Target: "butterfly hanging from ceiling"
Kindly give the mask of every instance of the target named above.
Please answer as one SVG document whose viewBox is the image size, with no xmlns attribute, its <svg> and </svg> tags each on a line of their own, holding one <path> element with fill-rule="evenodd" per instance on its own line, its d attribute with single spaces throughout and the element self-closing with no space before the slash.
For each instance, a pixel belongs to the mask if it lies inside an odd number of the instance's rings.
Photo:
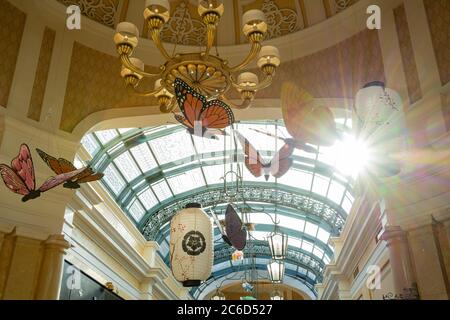
<svg viewBox="0 0 450 320">
<path fill-rule="evenodd" d="M 330 109 L 317 103 L 313 96 L 303 89 L 299 88 L 292 83 L 287 82 L 282 85 L 281 96 L 282 113 L 286 128 L 289 133 L 296 142 L 307 143 L 315 145 L 331 146 L 335 143 L 337 136 L 337 132 L 333 114 Z"/>
<path fill-rule="evenodd" d="M 11 160 L 11 166 L 4 164 L 0 164 L 0 173 L 3 180 L 8 189 L 17 194 L 23 195 L 22 201 L 25 202 L 31 199 L 34 199 L 40 196 L 42 192 L 45 192 L 55 187 L 72 179 L 76 176 L 83 173 L 88 168 L 83 168 L 60 174 L 57 175 L 48 179 L 37 189 L 36 188 L 34 165 L 29 148 L 26 144 L 21 144 L 18 156 Z"/>
<path fill-rule="evenodd" d="M 291 167 L 293 162 L 291 156 L 294 150 L 294 144 L 290 140 L 285 143 L 269 162 L 265 161 L 257 149 L 241 134 L 237 131 L 233 131 L 240 142 L 243 148 L 245 156 L 245 160 L 244 161 L 245 165 L 254 177 L 259 177 L 263 175 L 268 182 L 270 175 L 280 179 Z"/>
<path fill-rule="evenodd" d="M 259 133 L 282 140 L 285 144 L 293 145 L 293 147 L 304 151 L 310 153 L 318 153 L 318 149 L 301 141 L 298 141 L 292 138 L 286 138 L 280 137 L 269 132 L 267 132 L 260 130 L 252 128 L 249 129 Z"/>
<path fill-rule="evenodd" d="M 232 205 L 228 203 L 225 213 L 225 222 L 224 220 L 225 230 L 222 224 L 217 217 L 214 212 L 211 211 L 211 214 L 222 236 L 222 239 L 228 244 L 238 250 L 242 251 L 245 247 L 247 239 L 247 230 L 244 224 L 236 211 Z"/>
<path fill-rule="evenodd" d="M 182 114 L 175 114 L 175 119 L 185 127 L 186 127 L 189 133 L 199 136 L 207 136 L 214 138 L 215 134 L 224 135 L 225 133 L 223 129 L 234 123 L 234 115 L 230 107 L 222 101 L 216 99 L 208 101 L 205 96 L 200 94 L 179 78 L 174 80 L 175 93 L 178 104 Z M 210 134 L 205 134 L 208 130 L 212 130 Z"/>
<path fill-rule="evenodd" d="M 42 159 L 47 165 L 51 169 L 57 174 L 61 174 L 71 172 L 77 169 L 71 162 L 63 158 L 58 159 L 52 156 L 37 148 L 36 149 L 37 152 Z M 95 173 L 89 166 L 86 170 L 75 176 L 71 179 L 65 182 L 63 186 L 70 189 L 76 189 L 80 188 L 80 184 L 90 182 L 96 181 L 102 179 L 104 175 L 103 173 Z"/>
</svg>

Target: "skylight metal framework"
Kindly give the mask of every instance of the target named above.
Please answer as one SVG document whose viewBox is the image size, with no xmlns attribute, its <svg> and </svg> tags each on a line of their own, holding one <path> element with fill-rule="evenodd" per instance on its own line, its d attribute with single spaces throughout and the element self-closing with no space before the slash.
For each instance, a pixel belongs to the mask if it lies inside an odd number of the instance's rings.
<svg viewBox="0 0 450 320">
<path fill-rule="evenodd" d="M 105 173 L 102 184 L 148 240 L 157 240 L 161 247 L 160 255 L 168 262 L 168 248 L 169 224 L 171 217 L 187 203 L 193 201 L 201 203 L 207 212 L 212 208 L 220 215 L 229 200 L 223 194 L 224 161 L 234 161 L 243 162 L 242 148 L 238 142 L 232 140 L 232 135 L 214 140 L 191 136 L 180 125 L 164 125 L 150 128 L 116 129 L 93 132 L 83 137 L 82 144 L 92 158 L 90 164 L 97 170 Z M 236 207 L 251 206 L 250 221 L 256 223 L 256 230 L 252 232 L 256 240 L 254 250 L 247 254 L 254 254 L 261 263 L 270 257 L 270 250 L 263 241 L 273 228 L 273 223 L 266 219 L 277 209 L 283 231 L 289 234 L 288 263 L 287 273 L 311 285 L 320 279 L 324 265 L 332 259 L 333 250 L 328 244 L 329 237 L 339 235 L 353 202 L 352 188 L 355 176 L 339 171 L 335 149 L 318 147 L 319 154 L 310 154 L 296 149 L 293 156 L 294 163 L 290 171 L 280 179 L 271 178 L 266 182 L 263 177 L 255 178 L 243 167 L 243 185 L 240 191 L 242 198 L 235 201 Z M 258 149 L 265 158 L 271 158 L 284 142 L 249 129 L 255 128 L 285 137 L 289 136 L 281 121 L 272 120 L 237 123 L 235 127 Z M 214 278 L 225 272 L 233 272 L 230 249 L 220 243 L 220 236 L 216 227 L 215 263 Z M 337 124 L 343 134 L 351 127 L 351 119 L 337 119 Z M 241 154 L 235 157 L 235 147 Z M 305 275 L 298 271 L 306 270 Z"/>
</svg>

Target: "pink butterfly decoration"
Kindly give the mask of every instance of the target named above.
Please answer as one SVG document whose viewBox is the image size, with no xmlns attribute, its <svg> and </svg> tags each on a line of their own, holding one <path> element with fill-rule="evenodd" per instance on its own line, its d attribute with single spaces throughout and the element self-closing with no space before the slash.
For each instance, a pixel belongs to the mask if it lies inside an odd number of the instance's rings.
<svg viewBox="0 0 450 320">
<path fill-rule="evenodd" d="M 11 167 L 5 164 L 0 164 L 0 174 L 7 188 L 13 192 L 18 194 L 23 195 L 22 200 L 24 202 L 39 197 L 41 193 L 49 190 L 67 181 L 86 170 L 87 168 L 78 169 L 70 172 L 57 175 L 48 179 L 37 189 L 36 188 L 34 167 L 29 147 L 25 144 L 21 144 L 18 156 L 11 161 Z"/>
</svg>

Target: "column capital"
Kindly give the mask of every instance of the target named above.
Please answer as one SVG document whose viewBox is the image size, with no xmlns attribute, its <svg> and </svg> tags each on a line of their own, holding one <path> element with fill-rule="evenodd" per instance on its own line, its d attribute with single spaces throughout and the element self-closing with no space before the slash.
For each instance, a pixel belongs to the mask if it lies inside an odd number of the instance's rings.
<svg viewBox="0 0 450 320">
<path fill-rule="evenodd" d="M 65 238 L 63 234 L 55 234 L 57 235 L 52 235 L 47 238 L 44 242 L 45 247 L 48 248 L 60 249 L 64 251 L 64 250 L 68 249 L 72 246 L 71 245 Z"/>
<path fill-rule="evenodd" d="M 386 225 L 385 230 L 381 236 L 381 239 L 388 242 L 388 244 L 393 241 L 396 240 L 406 240 L 407 238 L 406 232 L 399 226 L 387 226 Z"/>
</svg>

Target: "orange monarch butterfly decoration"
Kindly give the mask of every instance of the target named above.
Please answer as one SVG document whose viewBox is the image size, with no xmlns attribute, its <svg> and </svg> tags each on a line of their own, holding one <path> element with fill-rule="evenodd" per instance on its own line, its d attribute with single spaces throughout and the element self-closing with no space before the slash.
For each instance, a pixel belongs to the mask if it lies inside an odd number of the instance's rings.
<svg viewBox="0 0 450 320">
<path fill-rule="evenodd" d="M 16 157 L 12 159 L 10 166 L 4 164 L 0 164 L 0 174 L 7 188 L 13 192 L 22 195 L 22 200 L 23 202 L 40 197 L 41 193 L 56 187 L 72 179 L 77 176 L 85 173 L 89 168 L 74 169 L 57 175 L 48 179 L 36 190 L 35 173 L 34 166 L 30 150 L 26 144 L 22 144 L 19 149 L 19 153 Z"/>
<path fill-rule="evenodd" d="M 175 119 L 185 127 L 186 127 L 189 133 L 193 135 L 204 136 L 208 129 L 217 129 L 212 131 L 221 135 L 225 135 L 223 129 L 234 123 L 234 115 L 230 107 L 222 101 L 216 99 L 209 101 L 207 101 L 206 97 L 197 92 L 182 80 L 178 78 L 174 81 L 176 100 L 183 115 L 175 114 Z"/>
<path fill-rule="evenodd" d="M 295 141 L 316 145 L 331 146 L 334 144 L 338 136 L 333 114 L 329 108 L 318 104 L 314 97 L 305 90 L 296 86 L 293 83 L 287 82 L 282 85 L 281 96 L 282 113 L 286 129 Z"/>
<path fill-rule="evenodd" d="M 293 161 L 291 157 L 293 153 L 295 146 L 291 140 L 288 140 L 275 155 L 270 162 L 266 162 L 254 146 L 242 135 L 238 131 L 234 131 L 243 148 L 245 156 L 245 165 L 254 177 L 259 177 L 264 174 L 266 181 L 268 181 L 270 174 L 277 178 L 281 177 L 291 168 Z"/>
<path fill-rule="evenodd" d="M 58 159 L 50 155 L 39 149 L 36 149 L 37 152 L 42 159 L 47 165 L 51 169 L 57 174 L 60 174 L 70 172 L 77 169 L 70 161 L 63 158 Z M 95 173 L 89 166 L 87 169 L 64 183 L 63 187 L 70 189 L 76 189 L 80 188 L 80 184 L 90 182 L 96 181 L 102 179 L 104 175 L 103 173 Z"/>
</svg>

